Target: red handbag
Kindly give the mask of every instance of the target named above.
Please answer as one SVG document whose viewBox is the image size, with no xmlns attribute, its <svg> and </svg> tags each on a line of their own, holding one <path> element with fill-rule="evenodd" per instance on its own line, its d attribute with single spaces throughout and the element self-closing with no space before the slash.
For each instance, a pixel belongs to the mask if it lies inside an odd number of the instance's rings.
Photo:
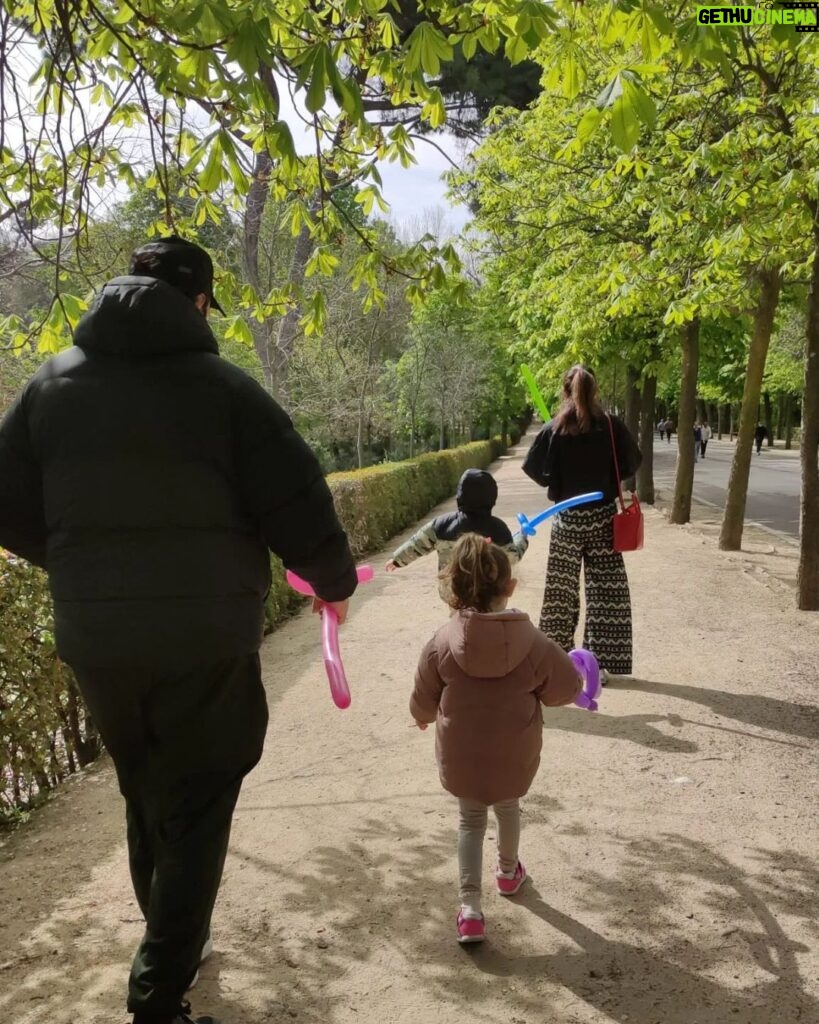
<svg viewBox="0 0 819 1024">
<path fill-rule="evenodd" d="M 607 415 L 620 505 L 620 511 L 615 513 L 613 520 L 613 550 L 619 553 L 643 549 L 644 540 L 644 524 L 643 515 L 637 495 L 632 492 L 630 506 L 625 505 L 611 417 Z"/>
</svg>

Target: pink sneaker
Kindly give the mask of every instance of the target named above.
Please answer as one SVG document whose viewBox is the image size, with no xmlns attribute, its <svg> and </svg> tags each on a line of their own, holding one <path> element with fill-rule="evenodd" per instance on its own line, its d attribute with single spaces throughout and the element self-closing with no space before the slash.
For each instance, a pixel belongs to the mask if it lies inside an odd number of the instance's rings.
<svg viewBox="0 0 819 1024">
<path fill-rule="evenodd" d="M 467 917 L 463 908 L 458 912 L 457 923 L 458 942 L 461 944 L 469 944 L 482 942 L 485 938 L 485 919 L 482 913 L 479 917 Z"/>
<path fill-rule="evenodd" d="M 512 896 L 518 893 L 527 878 L 526 868 L 519 860 L 517 866 L 514 872 L 506 873 L 502 872 L 498 866 L 495 873 L 497 890 L 500 895 L 507 896 Z"/>
</svg>

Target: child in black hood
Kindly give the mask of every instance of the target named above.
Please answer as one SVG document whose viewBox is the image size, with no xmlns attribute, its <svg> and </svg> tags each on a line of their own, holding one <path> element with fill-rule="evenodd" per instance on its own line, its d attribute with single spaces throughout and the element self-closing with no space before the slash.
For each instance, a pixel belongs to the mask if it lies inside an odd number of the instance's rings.
<svg viewBox="0 0 819 1024">
<path fill-rule="evenodd" d="M 439 573 L 449 564 L 453 548 L 457 540 L 466 533 L 478 533 L 503 549 L 513 564 L 521 559 L 528 546 L 528 539 L 520 533 L 513 535 L 505 522 L 491 513 L 498 496 L 497 482 L 489 472 L 475 469 L 465 470 L 459 482 L 456 494 L 458 510 L 435 518 L 422 527 L 397 549 L 386 566 L 386 572 L 392 572 L 437 549 Z M 442 582 L 438 588 L 443 600 L 448 599 Z"/>
</svg>

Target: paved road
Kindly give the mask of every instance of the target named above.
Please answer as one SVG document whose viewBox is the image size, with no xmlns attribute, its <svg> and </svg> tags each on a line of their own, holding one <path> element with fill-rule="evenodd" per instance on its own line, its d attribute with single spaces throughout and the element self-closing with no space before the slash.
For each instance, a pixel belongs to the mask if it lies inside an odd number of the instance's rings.
<svg viewBox="0 0 819 1024">
<path fill-rule="evenodd" d="M 800 467 L 797 453 L 764 448 L 760 456 L 753 453 L 746 510 L 746 520 L 797 537 L 799 524 Z M 708 446 L 706 459 L 695 464 L 694 496 L 723 510 L 734 445 L 726 441 L 711 441 Z M 655 438 L 655 484 L 667 493 L 673 489 L 675 468 L 677 437 L 670 445 Z"/>
</svg>

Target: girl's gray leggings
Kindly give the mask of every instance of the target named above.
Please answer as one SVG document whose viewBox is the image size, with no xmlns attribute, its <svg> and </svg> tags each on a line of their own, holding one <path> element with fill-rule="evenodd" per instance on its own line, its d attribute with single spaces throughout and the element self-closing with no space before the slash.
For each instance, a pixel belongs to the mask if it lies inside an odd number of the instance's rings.
<svg viewBox="0 0 819 1024">
<path fill-rule="evenodd" d="M 481 891 L 483 846 L 488 817 L 488 805 L 478 801 L 459 799 L 460 817 L 458 839 L 458 852 L 460 879 L 460 898 L 463 905 L 476 913 L 481 913 Z M 502 872 L 513 872 L 517 866 L 520 834 L 520 814 L 519 801 L 515 799 L 494 804 L 493 808 L 497 822 L 498 867 Z"/>
</svg>

